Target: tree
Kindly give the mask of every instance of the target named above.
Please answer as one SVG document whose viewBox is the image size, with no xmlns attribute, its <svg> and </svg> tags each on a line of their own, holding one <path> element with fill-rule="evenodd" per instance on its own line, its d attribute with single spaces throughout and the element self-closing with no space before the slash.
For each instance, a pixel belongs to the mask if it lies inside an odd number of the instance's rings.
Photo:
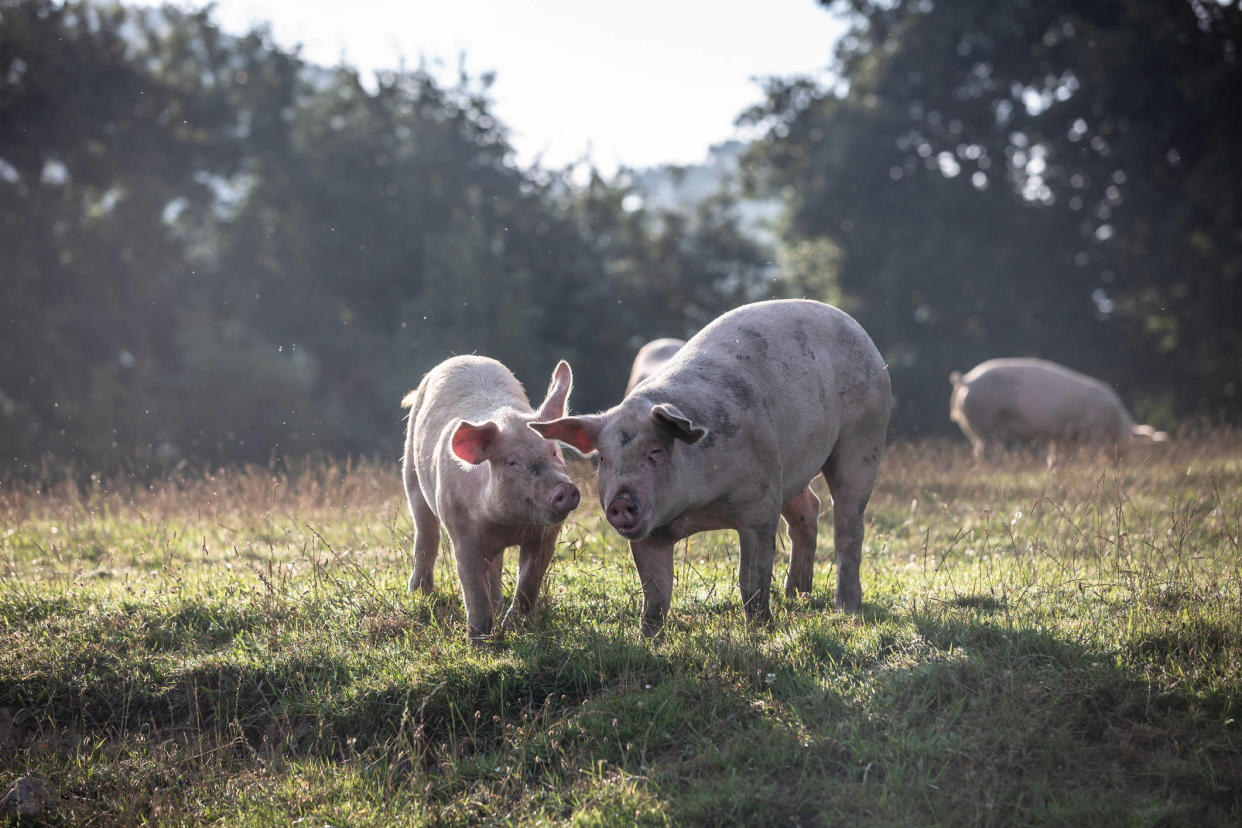
<svg viewBox="0 0 1242 828">
<path fill-rule="evenodd" d="M 94 465 L 119 463 L 140 448 L 148 453 L 168 438 L 168 415 L 176 390 L 166 381 L 182 287 L 195 278 L 182 234 L 206 219 L 214 202 L 211 181 L 237 171 L 242 155 L 237 136 L 245 110 L 238 107 L 233 87 L 237 64 L 263 46 L 252 40 L 226 51 L 205 15 L 166 10 L 146 16 L 120 7 L 32 0 L 3 3 L 0 33 L 0 155 L 0 245 L 6 252 L 0 299 L 6 317 L 0 328 L 0 348 L 8 356 L 0 366 L 0 455 L 6 464 L 28 463 L 47 451 Z"/>
<path fill-rule="evenodd" d="M 702 203 L 691 213 L 627 208 L 628 174 L 578 187 L 568 171 L 518 168 L 489 98 L 490 80 L 465 74 L 448 84 L 419 69 L 382 73 L 368 86 L 351 67 L 310 67 L 257 31 L 238 38 L 220 33 L 206 11 L 134 10 L 114 5 L 9 0 L 0 7 L 0 245 L 12 253 L 0 284 L 6 324 L 0 328 L 0 474 L 38 473 L 44 460 L 92 471 L 126 468 L 143 473 L 174 462 L 268 462 L 308 452 L 395 454 L 401 435 L 399 400 L 434 365 L 454 353 L 481 353 L 503 360 L 537 396 L 558 358 L 569 358 L 578 370 L 574 403 L 579 409 L 609 406 L 621 391 L 635 347 L 651 335 L 690 334 L 724 309 L 772 291 L 769 253 L 741 232 L 736 207 L 728 194 Z"/>
<path fill-rule="evenodd" d="M 900 429 L 944 428 L 945 373 L 1002 354 L 1041 354 L 1114 381 L 1182 414 L 1240 413 L 1235 382 L 1240 333 L 1236 323 L 1242 245 L 1236 220 L 1239 195 L 1238 124 L 1217 105 L 1237 86 L 1238 7 L 1234 4 L 1099 2 L 997 3 L 859 2 L 825 4 L 850 15 L 854 26 L 836 52 L 841 83 L 831 91 L 800 80 L 771 82 L 766 103 L 747 116 L 768 129 L 755 154 L 771 186 L 792 192 L 789 242 L 826 237 L 841 250 L 840 285 L 893 363 Z"/>
</svg>

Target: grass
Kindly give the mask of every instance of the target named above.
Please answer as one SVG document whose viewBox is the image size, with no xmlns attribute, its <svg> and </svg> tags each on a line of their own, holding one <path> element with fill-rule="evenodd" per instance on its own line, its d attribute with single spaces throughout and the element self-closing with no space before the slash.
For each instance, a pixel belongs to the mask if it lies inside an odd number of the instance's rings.
<svg viewBox="0 0 1242 828">
<path fill-rule="evenodd" d="M 700 824 L 1238 824 L 1242 809 L 1242 434 L 1221 432 L 1185 437 L 1117 464 L 1086 456 L 1047 471 L 1035 454 L 979 465 L 957 443 L 892 446 L 868 512 L 861 614 L 832 610 L 831 524 L 822 520 L 814 593 L 806 599 L 774 597 L 777 622 L 756 630 L 743 623 L 736 587 L 736 542 L 730 533 L 701 534 L 679 546 L 673 608 L 663 641 L 651 645 L 637 634 L 641 592 L 625 547 L 589 502 L 567 524 L 536 615 L 526 627 L 485 649 L 469 647 L 450 552 L 441 553 L 435 596 L 406 597 L 411 530 L 395 465 L 312 463 L 280 474 L 254 468 L 151 485 L 0 487 L 0 786 L 23 774 L 47 778 L 61 797 L 52 822 L 261 825 Z"/>
</svg>

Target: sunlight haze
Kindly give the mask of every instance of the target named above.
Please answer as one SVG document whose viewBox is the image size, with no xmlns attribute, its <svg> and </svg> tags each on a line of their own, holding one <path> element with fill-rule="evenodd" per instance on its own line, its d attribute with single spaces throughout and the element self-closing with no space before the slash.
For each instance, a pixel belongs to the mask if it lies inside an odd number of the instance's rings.
<svg viewBox="0 0 1242 828">
<path fill-rule="evenodd" d="M 227 31 L 240 33 L 267 22 L 277 42 L 286 49 L 300 43 L 305 60 L 325 65 L 350 64 L 361 70 L 366 83 L 374 70 L 417 66 L 421 56 L 442 79 L 454 78 L 462 54 L 470 76 L 496 72 L 492 93 L 496 113 L 508 127 L 520 163 L 559 167 L 589 156 L 601 169 L 702 161 L 709 146 L 734 136 L 736 115 L 762 98 L 756 78 L 801 74 L 822 77 L 843 24 L 812 0 L 776 0 L 764 3 L 661 2 L 587 3 L 556 0 L 521 2 L 474 0 L 453 3 L 364 0 L 343 4 L 324 0 L 218 0 L 213 18 Z"/>
</svg>

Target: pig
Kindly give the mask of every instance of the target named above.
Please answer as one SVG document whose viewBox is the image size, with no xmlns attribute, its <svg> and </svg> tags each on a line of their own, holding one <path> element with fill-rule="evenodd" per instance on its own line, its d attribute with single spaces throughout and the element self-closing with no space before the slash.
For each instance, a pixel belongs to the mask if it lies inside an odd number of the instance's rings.
<svg viewBox="0 0 1242 828">
<path fill-rule="evenodd" d="M 494 359 L 474 355 L 453 357 L 433 368 L 401 403 L 410 409 L 403 459 L 404 488 L 415 527 L 414 564 L 407 591 L 431 592 L 442 524 L 452 545 L 467 616 L 468 637 L 476 642 L 492 635 L 493 623 L 503 604 L 501 577 L 504 549 L 519 546 L 518 581 L 512 601 L 500 627 L 508 630 L 532 609 L 553 553 L 561 523 L 579 504 L 581 494 L 567 474 L 560 447 L 527 427 L 528 422 L 563 417 L 572 383 L 571 367 L 563 360 L 556 366 L 545 399 L 534 412 L 521 385 L 506 367 Z"/>
<path fill-rule="evenodd" d="M 809 582 L 811 566 L 817 541 L 819 500 L 809 486 L 787 503 L 790 507 L 783 510 L 784 521 L 790 533 L 791 545 L 800 552 L 793 558 L 806 566 L 806 571 L 796 576 L 791 573 L 787 574 L 786 592 L 790 597 L 796 593 L 795 583 Z M 655 373 L 685 344 L 685 340 L 674 338 L 660 338 L 649 342 L 640 348 L 635 358 L 626 390 L 627 395 L 639 384 Z M 806 553 L 802 553 L 803 548 L 810 550 Z M 593 454 L 593 458 L 598 459 L 598 454 Z"/>
<path fill-rule="evenodd" d="M 1168 435 L 1147 425 L 1136 425 L 1115 391 L 1103 382 L 1049 361 L 1026 358 L 1010 358 L 985 361 L 964 375 L 955 371 L 949 376 L 953 389 L 950 400 L 950 416 L 971 443 L 975 458 L 988 457 L 996 447 L 1012 442 L 1049 442 L 1048 465 L 1054 465 L 1058 443 L 1075 443 L 1124 449 L 1132 441 L 1164 442 Z"/>
<path fill-rule="evenodd" d="M 628 540 L 644 597 L 641 630 L 648 637 L 659 635 L 669 610 L 673 583 L 673 552 L 676 541 L 704 530 L 727 528 L 737 532 L 740 546 L 739 586 L 745 615 L 751 623 L 771 621 L 770 588 L 778 523 L 783 515 L 791 528 L 791 557 L 786 584 L 787 595 L 811 591 L 818 503 L 807 484 L 822 470 L 832 494 L 837 575 L 835 606 L 856 611 L 861 605 L 860 567 L 864 511 L 876 479 L 891 408 L 891 388 L 885 364 L 871 339 L 853 318 L 833 306 L 809 300 L 774 300 L 744 305 L 722 315 L 689 340 L 660 371 L 635 388 L 618 405 L 598 414 L 533 421 L 530 428 L 585 452 L 599 451 L 598 492 L 608 523 Z"/>
<path fill-rule="evenodd" d="M 640 383 L 659 369 L 685 344 L 684 340 L 676 338 L 659 338 L 651 341 L 642 346 L 636 354 L 625 391 L 627 395 Z"/>
</svg>

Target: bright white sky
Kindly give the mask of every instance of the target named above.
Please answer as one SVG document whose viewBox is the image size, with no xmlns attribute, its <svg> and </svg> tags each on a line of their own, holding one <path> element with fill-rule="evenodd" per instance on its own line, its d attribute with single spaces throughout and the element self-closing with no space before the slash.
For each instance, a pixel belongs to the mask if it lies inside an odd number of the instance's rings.
<svg viewBox="0 0 1242 828">
<path fill-rule="evenodd" d="M 634 167 L 702 162 L 709 146 L 735 135 L 735 116 L 762 97 L 756 78 L 801 74 L 822 77 L 843 24 L 811 0 L 381 0 L 216 0 L 215 20 L 227 31 L 239 33 L 267 21 L 278 44 L 289 49 L 300 43 L 304 59 L 325 65 L 350 64 L 363 71 L 365 81 L 373 69 L 417 66 L 420 56 L 442 65 L 445 78 L 454 78 L 461 53 L 470 76 L 495 71 L 492 99 L 523 165 L 540 158 L 545 166 L 559 167 L 587 156 L 608 173 L 620 164 Z M 198 8 L 206 3 L 184 0 L 177 5 Z"/>
</svg>

